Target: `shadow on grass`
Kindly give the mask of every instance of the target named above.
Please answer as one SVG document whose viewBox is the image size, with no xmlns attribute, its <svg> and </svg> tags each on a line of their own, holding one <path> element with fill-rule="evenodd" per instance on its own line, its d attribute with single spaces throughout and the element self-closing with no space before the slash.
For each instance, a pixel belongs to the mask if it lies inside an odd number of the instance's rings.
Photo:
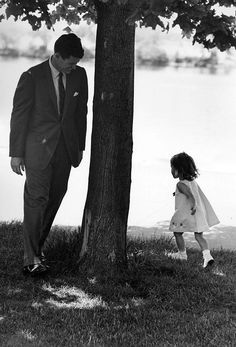
<svg viewBox="0 0 236 347">
<path fill-rule="evenodd" d="M 39 290 L 40 286 L 45 298 L 52 297 L 60 302 L 65 302 L 67 295 L 69 302 L 84 297 L 82 291 L 101 297 L 101 300 L 109 304 L 115 304 L 125 299 L 127 300 L 135 298 L 142 299 L 143 303 L 156 293 L 163 301 L 171 299 L 173 292 L 172 285 L 174 281 L 175 292 L 181 289 L 187 290 L 194 287 L 212 290 L 210 283 L 218 282 L 219 278 L 225 282 L 226 272 L 223 268 L 227 263 L 229 267 L 234 252 L 216 251 L 219 256 L 218 266 L 209 271 L 201 269 L 201 260 L 200 253 L 192 249 L 188 249 L 189 263 L 174 261 L 165 256 L 165 250 L 173 250 L 174 246 L 171 239 L 162 238 L 145 240 L 140 238 L 132 238 L 128 240 L 127 254 L 128 262 L 128 268 L 119 273 L 112 273 L 104 272 L 104 269 L 95 274 L 78 266 L 79 253 L 81 240 L 80 231 L 72 228 L 63 228 L 55 226 L 51 232 L 45 252 L 51 268 L 50 274 L 40 279 L 25 277 L 21 274 L 22 254 L 21 223 L 14 222 L 1 224 L 1 236 L 2 242 L 1 253 L 2 263 L 6 265 L 1 270 L 5 283 L 12 286 L 8 289 L 8 293 L 19 294 L 25 289 L 27 293 L 29 284 Z M 218 298 L 214 295 L 214 301 Z"/>
<path fill-rule="evenodd" d="M 236 272 L 236 253 L 222 250 L 213 252 L 217 265 L 209 270 L 203 270 L 201 266 L 202 259 L 200 253 L 194 249 L 188 249 L 189 258 L 188 262 L 173 261 L 165 256 L 165 250 L 173 250 L 174 245 L 170 239 L 129 239 L 127 248 L 128 266 L 122 273 L 110 274 L 102 270 L 95 274 L 78 266 L 78 259 L 81 237 L 76 229 L 53 227 L 45 253 L 51 265 L 50 274 L 40 279 L 24 277 L 21 273 L 22 259 L 22 225 L 18 222 L 11 223 L 1 223 L 0 228 L 1 245 L 0 250 L 1 267 L 0 272 L 1 295 L 0 300 L 0 328 L 5 326 L 5 342 L 9 340 L 9 336 L 14 336 L 21 331 L 22 347 L 26 341 L 33 341 L 36 335 L 37 346 L 44 342 L 44 346 L 68 345 L 68 331 L 74 331 L 71 337 L 71 346 L 79 338 L 83 345 L 122 345 L 120 341 L 126 341 L 127 346 L 149 343 L 168 341 L 174 345 L 180 328 L 184 324 L 190 329 L 192 324 L 189 315 L 197 320 L 207 314 L 206 321 L 212 321 L 214 314 L 218 323 L 227 314 L 225 324 L 229 327 L 236 315 L 235 298 Z M 231 341 L 232 329 L 225 332 L 225 341 Z M 186 336 L 184 341 L 188 341 L 190 334 L 186 329 Z M 211 334 L 205 338 L 204 343 L 209 343 Z M 53 342 L 48 342 L 53 335 Z"/>
</svg>

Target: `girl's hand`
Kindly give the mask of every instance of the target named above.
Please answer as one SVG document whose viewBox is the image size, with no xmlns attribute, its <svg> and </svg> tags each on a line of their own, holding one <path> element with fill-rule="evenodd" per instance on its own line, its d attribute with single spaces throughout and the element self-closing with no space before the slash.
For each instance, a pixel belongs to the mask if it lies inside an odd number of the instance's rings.
<svg viewBox="0 0 236 347">
<path fill-rule="evenodd" d="M 196 208 L 197 210 L 196 206 L 193 206 L 191 209 L 191 215 L 194 215 L 196 212 Z"/>
</svg>

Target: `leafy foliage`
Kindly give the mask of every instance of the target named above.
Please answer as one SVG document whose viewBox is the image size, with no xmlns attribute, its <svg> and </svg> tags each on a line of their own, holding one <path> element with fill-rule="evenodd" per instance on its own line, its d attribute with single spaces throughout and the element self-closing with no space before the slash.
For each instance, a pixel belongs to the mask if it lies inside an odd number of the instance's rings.
<svg viewBox="0 0 236 347">
<path fill-rule="evenodd" d="M 7 19 L 11 16 L 16 20 L 20 19 L 29 22 L 34 30 L 39 29 L 44 22 L 48 28 L 52 28 L 56 21 L 66 20 L 69 25 L 74 24 L 79 24 L 81 20 L 85 20 L 89 23 L 92 21 L 96 22 L 96 9 L 98 4 L 105 6 L 111 6 L 116 1 L 119 6 L 125 6 L 132 5 L 133 12 L 127 21 L 131 26 L 138 22 L 140 27 L 150 27 L 154 29 L 158 26 L 165 30 L 169 30 L 170 26 L 174 26 L 178 25 L 182 30 L 183 36 L 192 37 L 193 43 L 197 42 L 202 44 L 207 48 L 211 48 L 216 47 L 223 51 L 231 47 L 236 47 L 236 38 L 235 17 L 216 14 L 216 6 L 221 6 L 228 7 L 236 5 L 236 0 L 142 0 L 46 0 L 0 0 L 0 8 L 5 8 L 5 15 Z M 0 21 L 5 17 L 1 14 Z"/>
<path fill-rule="evenodd" d="M 2 0 L 0 3 L 0 8 L 3 7 L 5 8 L 5 15 L 7 19 L 11 16 L 13 16 L 15 20 L 20 19 L 23 21 L 28 21 L 34 31 L 40 28 L 43 21 L 46 25 L 49 29 L 51 26 L 51 22 L 50 15 L 48 10 L 48 6 L 51 2 L 47 0 L 31 0 L 33 1 L 25 0 L 20 1 L 18 0 L 14 0 L 10 1 L 6 0 Z"/>
</svg>

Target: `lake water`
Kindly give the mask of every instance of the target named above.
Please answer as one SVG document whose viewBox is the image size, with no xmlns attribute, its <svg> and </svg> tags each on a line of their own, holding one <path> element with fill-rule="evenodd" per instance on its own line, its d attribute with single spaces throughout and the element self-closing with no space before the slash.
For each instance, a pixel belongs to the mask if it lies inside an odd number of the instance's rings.
<svg viewBox="0 0 236 347">
<path fill-rule="evenodd" d="M 136 69 L 135 78 L 134 146 L 129 225 L 154 226 L 163 221 L 169 220 L 174 211 L 174 201 L 172 193 L 175 189 L 176 182 L 172 177 L 170 173 L 169 161 L 171 156 L 181 151 L 185 151 L 193 156 L 200 171 L 198 182 L 211 202 L 222 224 L 236 226 L 235 204 L 236 190 L 236 160 L 235 156 L 236 140 L 236 108 L 235 104 L 236 82 L 236 71 L 220 71 L 214 74 L 209 71 L 189 68 L 177 68 L 168 67 L 161 69 Z M 24 70 L 38 62 L 26 59 L 21 58 L 15 59 L 1 60 L 0 91 L 1 95 L 0 118 L 0 220 L 22 219 L 23 202 L 22 198 L 23 192 L 24 178 L 18 176 L 11 172 L 8 155 L 9 122 L 14 91 L 20 75 Z M 82 164 L 78 169 L 73 169 L 70 179 L 68 191 L 55 220 L 55 224 L 77 225 L 81 223 L 83 208 L 86 198 L 89 166 L 92 113 L 93 79 L 94 70 L 93 64 L 82 64 L 87 70 L 90 88 L 87 147 Z"/>
</svg>

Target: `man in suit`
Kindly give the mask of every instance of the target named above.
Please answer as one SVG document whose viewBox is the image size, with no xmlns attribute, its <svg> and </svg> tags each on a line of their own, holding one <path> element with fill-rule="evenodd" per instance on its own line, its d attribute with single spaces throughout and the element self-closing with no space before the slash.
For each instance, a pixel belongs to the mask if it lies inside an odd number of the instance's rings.
<svg viewBox="0 0 236 347">
<path fill-rule="evenodd" d="M 23 223 L 24 245 L 24 262 L 23 273 L 34 276 L 45 274 L 48 269 L 43 252 L 43 247 L 59 207 L 66 192 L 71 166 L 76 167 L 80 164 L 85 147 L 87 106 L 88 94 L 87 77 L 85 69 L 76 65 L 84 55 L 80 38 L 71 33 L 63 35 L 56 40 L 54 47 L 54 54 L 46 61 L 31 68 L 22 74 L 18 83 L 13 100 L 13 108 L 11 117 L 10 146 L 11 167 L 14 172 L 21 175 L 24 170 L 26 177 L 24 191 L 24 219 Z"/>
</svg>

